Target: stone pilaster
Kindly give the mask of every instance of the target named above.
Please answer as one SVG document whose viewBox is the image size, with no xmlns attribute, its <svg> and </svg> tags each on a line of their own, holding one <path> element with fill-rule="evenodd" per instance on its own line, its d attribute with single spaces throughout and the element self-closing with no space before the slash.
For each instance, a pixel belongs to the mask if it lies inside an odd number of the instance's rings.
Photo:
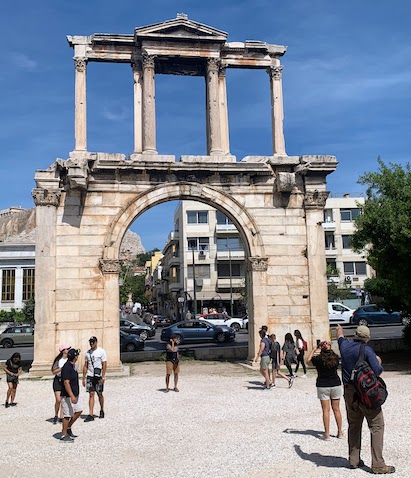
<svg viewBox="0 0 411 478">
<path fill-rule="evenodd" d="M 87 59 L 84 57 L 74 57 L 75 69 L 75 151 L 87 151 L 87 128 L 86 105 L 86 73 Z"/>
<path fill-rule="evenodd" d="M 220 66 L 219 71 L 219 91 L 220 113 L 221 139 L 222 150 L 224 154 L 230 154 L 229 135 L 228 110 L 227 100 L 226 81 L 226 66 Z"/>
<path fill-rule="evenodd" d="M 272 131 L 273 155 L 285 155 L 285 142 L 283 128 L 284 115 L 283 106 L 282 79 L 282 71 L 283 67 L 279 65 L 268 67 L 267 71 L 270 77 L 271 108 L 272 118 Z"/>
<path fill-rule="evenodd" d="M 142 133 L 143 129 L 142 106 L 143 77 L 142 72 L 142 66 L 140 61 L 136 60 L 131 64 L 133 73 L 134 89 L 134 153 L 138 154 L 142 153 L 143 144 Z"/>
<path fill-rule="evenodd" d="M 143 109 L 142 113 L 143 119 L 143 136 L 142 140 L 143 153 L 148 154 L 157 154 L 156 143 L 156 123 L 155 100 L 155 83 L 154 79 L 155 73 L 155 57 L 151 55 L 143 54 L 143 97 L 142 101 Z"/>
<path fill-rule="evenodd" d="M 212 58 L 207 60 L 206 79 L 207 97 L 207 114 L 208 126 L 207 124 L 209 149 L 208 154 L 211 155 L 218 155 L 223 153 L 222 149 L 221 138 L 220 112 L 219 91 L 219 60 Z"/>
</svg>

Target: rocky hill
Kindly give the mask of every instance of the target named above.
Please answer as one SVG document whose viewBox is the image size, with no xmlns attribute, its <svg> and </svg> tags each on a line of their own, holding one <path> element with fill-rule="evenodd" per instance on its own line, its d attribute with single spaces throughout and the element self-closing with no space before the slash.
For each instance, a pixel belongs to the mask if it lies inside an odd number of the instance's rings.
<svg viewBox="0 0 411 478">
<path fill-rule="evenodd" d="M 7 211 L 1 211 L 0 218 L 0 242 L 15 244 L 35 244 L 36 222 L 35 216 L 36 212 L 35 208 L 27 209 L 13 208 Z M 144 253 L 145 249 L 141 242 L 140 236 L 128 229 L 123 239 L 120 251 L 120 259 L 125 260 L 129 260 L 134 259 L 137 254 Z"/>
</svg>

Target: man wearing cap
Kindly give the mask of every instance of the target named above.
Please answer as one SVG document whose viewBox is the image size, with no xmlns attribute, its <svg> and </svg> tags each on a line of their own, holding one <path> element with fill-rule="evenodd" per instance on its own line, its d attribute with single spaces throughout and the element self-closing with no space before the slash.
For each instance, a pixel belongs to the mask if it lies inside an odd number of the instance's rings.
<svg viewBox="0 0 411 478">
<path fill-rule="evenodd" d="M 365 416 L 371 433 L 372 472 L 376 474 L 386 474 L 395 472 L 395 467 L 386 465 L 382 455 L 383 448 L 384 428 L 384 419 L 382 409 L 373 410 L 369 410 L 361 404 L 357 403 L 354 399 L 355 390 L 354 385 L 351 380 L 351 375 L 360 354 L 360 347 L 362 343 L 368 343 L 370 339 L 370 331 L 368 327 L 361 325 L 357 327 L 354 340 L 347 340 L 344 335 L 341 325 L 338 325 L 336 329 L 342 364 L 342 375 L 344 387 L 344 396 L 345 400 L 348 424 L 349 466 L 353 469 L 366 466 L 360 456 L 361 448 L 361 444 L 362 424 Z M 375 353 L 371 347 L 367 345 L 365 348 L 365 359 L 373 370 L 378 377 L 382 372 L 381 360 Z"/>
<path fill-rule="evenodd" d="M 63 366 L 61 370 L 61 380 L 63 385 L 61 392 L 61 406 L 63 414 L 62 434 L 60 440 L 64 442 L 73 442 L 76 435 L 73 434 L 71 429 L 73 424 L 82 413 L 82 406 L 79 400 L 79 379 L 77 370 L 75 365 L 78 359 L 79 351 L 71 348 L 67 354 L 67 361 Z"/>
<path fill-rule="evenodd" d="M 90 347 L 85 356 L 85 362 L 83 368 L 83 374 L 82 383 L 86 388 L 90 395 L 89 398 L 89 414 L 84 421 L 87 422 L 94 420 L 94 413 L 95 393 L 97 393 L 100 405 L 100 411 L 99 418 L 104 418 L 104 395 L 103 397 L 104 385 L 107 365 L 106 352 L 100 347 L 98 347 L 97 337 L 93 336 L 89 338 Z"/>
</svg>

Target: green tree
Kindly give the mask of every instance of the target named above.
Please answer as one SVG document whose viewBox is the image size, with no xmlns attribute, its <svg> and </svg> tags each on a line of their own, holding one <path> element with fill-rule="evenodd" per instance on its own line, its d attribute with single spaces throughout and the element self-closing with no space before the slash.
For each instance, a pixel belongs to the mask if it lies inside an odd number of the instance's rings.
<svg viewBox="0 0 411 478">
<path fill-rule="evenodd" d="M 34 323 L 35 303 L 34 295 L 26 301 L 22 310 L 22 311 L 24 315 L 24 319 L 25 321 L 30 323 Z"/>
<path fill-rule="evenodd" d="M 145 275 L 139 275 L 135 276 L 129 272 L 132 268 L 132 266 L 122 266 L 122 271 L 121 275 L 122 283 L 120 287 L 120 304 L 124 304 L 127 302 L 129 294 L 132 293 L 132 302 L 139 302 L 143 305 L 147 305 L 148 300 L 146 296 Z"/>
<path fill-rule="evenodd" d="M 348 288 L 339 288 L 335 282 L 329 282 L 328 285 L 328 301 L 331 302 L 339 302 L 345 299 L 352 299 L 353 295 L 350 289 Z"/>
<path fill-rule="evenodd" d="M 367 261 L 376 272 L 376 277 L 365 280 L 365 287 L 372 295 L 381 297 L 382 304 L 388 309 L 411 313 L 411 183 L 411 172 L 409 163 L 404 167 L 390 162 L 388 167 L 379 156 L 378 160 L 379 168 L 376 172 L 368 172 L 360 177 L 359 183 L 367 186 L 367 196 L 363 209 L 363 214 L 356 219 L 356 231 L 353 236 L 352 241 L 354 249 L 358 251 L 368 249 Z"/>
<path fill-rule="evenodd" d="M 160 250 L 157 248 L 155 248 L 151 250 L 144 253 L 138 254 L 136 257 L 136 265 L 139 266 L 144 266 L 146 262 L 147 261 L 151 259 L 151 257 L 156 253 L 154 252 L 158 252 Z"/>
</svg>

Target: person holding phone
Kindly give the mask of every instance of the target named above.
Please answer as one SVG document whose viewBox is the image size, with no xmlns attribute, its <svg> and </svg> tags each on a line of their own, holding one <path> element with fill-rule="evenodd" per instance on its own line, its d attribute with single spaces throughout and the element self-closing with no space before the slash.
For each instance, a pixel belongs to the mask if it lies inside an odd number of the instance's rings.
<svg viewBox="0 0 411 478">
<path fill-rule="evenodd" d="M 174 391 L 179 393 L 179 389 L 177 388 L 180 369 L 179 364 L 179 358 L 178 347 L 176 344 L 176 336 L 172 335 L 169 342 L 166 347 L 166 388 L 165 393 L 169 392 L 169 386 L 170 378 L 171 374 L 174 374 Z"/>
</svg>

